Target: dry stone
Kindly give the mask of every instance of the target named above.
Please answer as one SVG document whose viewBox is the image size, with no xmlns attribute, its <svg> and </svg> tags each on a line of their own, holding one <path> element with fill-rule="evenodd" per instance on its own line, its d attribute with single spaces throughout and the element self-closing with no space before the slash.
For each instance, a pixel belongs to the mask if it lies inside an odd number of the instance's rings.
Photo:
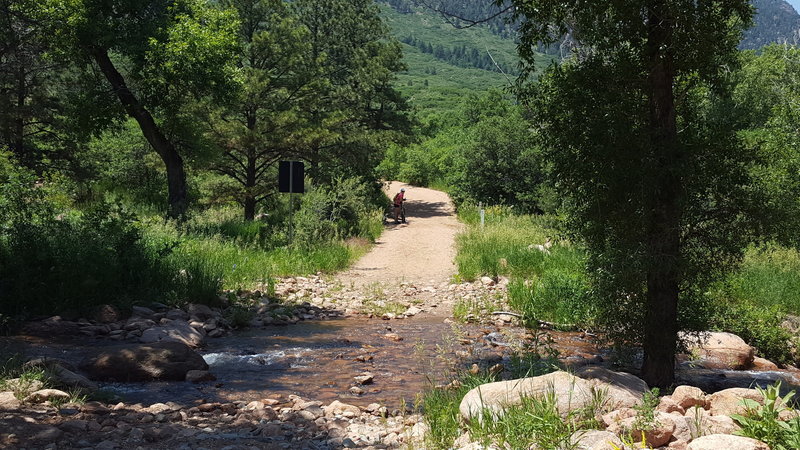
<svg viewBox="0 0 800 450">
<path fill-rule="evenodd" d="M 608 406 L 612 408 L 629 407 L 638 404 L 646 388 L 645 383 L 627 374 L 621 374 L 605 370 L 598 371 L 585 371 L 580 375 L 594 377 L 590 379 L 576 377 L 566 372 L 560 371 L 541 376 L 489 383 L 476 387 L 467 393 L 460 404 L 460 411 L 463 417 L 468 420 L 476 417 L 480 420 L 485 409 L 497 416 L 502 416 L 507 406 L 519 404 L 525 396 L 540 396 L 551 392 L 555 394 L 558 410 L 563 416 L 572 410 L 582 408 L 592 403 L 595 391 L 602 390 L 607 391 L 609 400 Z"/>
<path fill-rule="evenodd" d="M 13 392 L 0 392 L 0 410 L 14 410 L 18 408 L 22 404 L 16 397 Z"/>
<path fill-rule="evenodd" d="M 200 304 L 189 304 L 186 308 L 188 313 L 192 319 L 202 322 L 210 319 L 215 317 L 214 312 L 208 306 Z"/>
<path fill-rule="evenodd" d="M 706 407 L 706 396 L 701 389 L 691 386 L 682 385 L 677 387 L 674 391 L 671 397 L 677 404 L 685 410 L 693 406 Z"/>
<path fill-rule="evenodd" d="M 743 370 L 751 367 L 754 359 L 754 349 L 747 344 L 744 340 L 734 334 L 721 332 L 702 333 L 699 337 L 686 337 L 688 349 L 691 355 L 699 357 L 695 364 L 708 369 L 724 369 Z"/>
<path fill-rule="evenodd" d="M 617 435 L 609 431 L 591 430 L 581 430 L 574 433 L 570 439 L 572 449 L 579 450 L 615 450 L 624 448 L 624 444 Z"/>
<path fill-rule="evenodd" d="M 53 389 L 43 389 L 35 392 L 31 394 L 24 399 L 24 402 L 29 403 L 42 403 L 46 401 L 53 401 L 57 400 L 64 401 L 69 400 L 70 396 L 68 393 L 59 390 Z"/>
<path fill-rule="evenodd" d="M 675 422 L 672 415 L 661 412 L 655 412 L 655 422 L 651 424 L 647 429 L 642 429 L 637 426 L 637 417 L 631 417 L 623 419 L 608 426 L 607 431 L 620 435 L 630 435 L 638 442 L 643 435 L 645 439 L 644 443 L 651 448 L 659 447 L 667 444 L 673 435 L 676 428 Z"/>
<path fill-rule="evenodd" d="M 740 388 L 730 388 L 715 393 L 709 396 L 708 400 L 710 405 L 709 410 L 712 415 L 725 415 L 729 416 L 733 414 L 742 414 L 746 412 L 741 399 L 750 399 L 763 404 L 763 395 L 754 389 Z"/>
<path fill-rule="evenodd" d="M 725 434 L 716 434 L 699 437 L 688 444 L 688 450 L 770 450 L 769 446 L 762 442 L 750 438 Z"/>
<path fill-rule="evenodd" d="M 325 413 L 325 417 L 330 418 L 339 415 L 346 417 L 356 417 L 361 414 L 361 410 L 356 406 L 348 404 L 336 400 L 327 406 L 323 407 Z"/>
<path fill-rule="evenodd" d="M 682 416 L 685 412 L 684 408 L 683 408 L 674 400 L 668 396 L 663 396 L 660 400 L 657 410 L 663 412 L 668 413 L 672 413 L 674 412 L 679 414 Z"/>
</svg>

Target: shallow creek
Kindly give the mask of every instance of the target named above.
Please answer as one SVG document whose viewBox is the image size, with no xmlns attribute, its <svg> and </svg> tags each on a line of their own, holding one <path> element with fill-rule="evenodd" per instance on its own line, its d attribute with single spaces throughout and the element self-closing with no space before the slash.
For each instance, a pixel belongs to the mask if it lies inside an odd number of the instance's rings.
<svg viewBox="0 0 800 450">
<path fill-rule="evenodd" d="M 176 382 L 101 383 L 101 387 L 117 394 L 127 403 L 149 404 L 170 401 L 188 405 L 201 401 L 250 401 L 272 396 L 293 394 L 327 403 L 335 399 L 362 406 L 372 403 L 381 403 L 395 409 L 404 401 L 411 405 L 418 395 L 433 384 L 446 384 L 453 379 L 453 368 L 467 369 L 474 362 L 486 368 L 498 363 L 508 365 L 514 342 L 532 344 L 531 336 L 522 329 L 513 327 L 489 328 L 473 325 L 454 325 L 437 316 L 425 316 L 403 320 L 384 321 L 375 319 L 350 318 L 303 322 L 288 326 L 275 326 L 239 331 L 221 338 L 207 340 L 205 347 L 199 350 L 218 380 L 199 384 Z M 0 339 L 0 354 L 18 353 L 30 357 L 46 356 L 63 359 L 76 365 L 86 356 L 96 353 L 105 346 L 120 345 L 115 341 L 77 337 L 42 337 L 18 336 Z M 786 385 L 798 386 L 797 372 L 780 371 L 768 372 L 694 370 L 683 367 L 678 376 L 682 382 L 695 385 L 709 392 L 736 386 L 741 387 L 783 380 Z M 588 362 L 609 366 L 609 353 L 598 348 L 589 335 L 552 331 L 540 336 L 539 343 L 550 341 L 539 353 L 554 349 L 565 364 L 584 364 Z M 375 379 L 371 384 L 358 385 L 353 378 L 369 371 Z M 357 394 L 351 392 L 354 385 L 363 391 Z"/>
<path fill-rule="evenodd" d="M 524 330 L 505 326 L 500 333 L 494 328 L 446 323 L 442 317 L 424 316 L 403 320 L 384 321 L 375 319 L 352 318 L 302 322 L 288 326 L 275 326 L 239 331 L 222 338 L 208 340 L 200 351 L 217 381 L 195 384 L 180 382 L 101 383 L 102 387 L 118 394 L 126 401 L 147 404 L 170 401 L 187 404 L 197 401 L 249 401 L 277 394 L 296 394 L 302 397 L 327 402 L 337 399 L 358 405 L 381 403 L 394 408 L 404 402 L 413 403 L 417 395 L 435 383 L 449 383 L 453 367 L 467 368 L 474 361 L 485 367 L 508 360 L 510 335 L 525 336 Z M 47 356 L 63 359 L 77 365 L 83 357 L 98 352 L 101 348 L 120 344 L 114 341 L 76 337 L 39 337 L 17 336 L 10 338 L 0 338 L 0 353 L 21 353 L 27 357 Z M 595 347 L 575 333 L 554 333 L 554 347 L 564 356 L 579 354 L 590 357 Z M 357 385 L 364 393 L 354 394 L 349 390 L 356 384 L 353 377 L 369 371 L 374 377 L 373 384 Z"/>
</svg>

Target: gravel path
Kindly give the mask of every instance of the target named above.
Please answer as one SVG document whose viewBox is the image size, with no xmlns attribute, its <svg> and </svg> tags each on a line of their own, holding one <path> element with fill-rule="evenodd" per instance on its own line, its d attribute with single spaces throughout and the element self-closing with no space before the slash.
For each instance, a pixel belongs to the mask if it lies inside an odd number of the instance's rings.
<svg viewBox="0 0 800 450">
<path fill-rule="evenodd" d="M 386 225 L 386 229 L 372 250 L 358 261 L 351 269 L 338 275 L 337 279 L 342 285 L 360 287 L 377 284 L 384 285 L 406 283 L 425 285 L 437 285 L 448 282 L 456 271 L 454 259 L 456 253 L 454 241 L 455 236 L 461 229 L 461 225 L 457 220 L 452 202 L 446 193 L 431 189 L 416 187 L 403 183 L 394 181 L 387 184 L 385 191 L 391 199 L 401 188 L 406 187 L 406 202 L 407 224 L 395 224 L 391 221 Z"/>
</svg>

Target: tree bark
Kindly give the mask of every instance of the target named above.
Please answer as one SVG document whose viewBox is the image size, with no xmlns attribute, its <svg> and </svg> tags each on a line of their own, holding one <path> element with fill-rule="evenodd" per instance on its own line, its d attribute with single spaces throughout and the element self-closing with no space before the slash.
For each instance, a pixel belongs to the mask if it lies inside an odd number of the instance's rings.
<svg viewBox="0 0 800 450">
<path fill-rule="evenodd" d="M 245 190 L 244 208 L 245 220 L 251 221 L 254 220 L 257 203 L 255 190 L 257 185 L 256 168 L 257 159 L 255 156 L 255 151 L 251 150 L 248 156 L 247 163 L 247 168 Z"/>
<path fill-rule="evenodd" d="M 187 186 L 183 160 L 172 142 L 166 137 L 149 112 L 127 86 L 123 76 L 115 67 L 105 48 L 94 47 L 90 49 L 93 58 L 106 78 L 110 83 L 127 114 L 137 122 L 144 136 L 165 164 L 168 182 L 168 216 L 177 219 L 183 218 L 188 208 Z"/>
<path fill-rule="evenodd" d="M 681 199 L 682 186 L 674 93 L 675 70 L 671 42 L 674 23 L 664 0 L 655 0 L 650 3 L 648 22 L 649 97 L 651 145 L 653 164 L 650 174 L 651 194 L 646 246 L 649 260 L 647 279 L 647 308 L 644 338 L 644 358 L 641 377 L 651 386 L 665 388 L 674 383 L 674 367 L 678 328 L 677 317 L 680 271 L 680 224 L 682 212 Z"/>
</svg>

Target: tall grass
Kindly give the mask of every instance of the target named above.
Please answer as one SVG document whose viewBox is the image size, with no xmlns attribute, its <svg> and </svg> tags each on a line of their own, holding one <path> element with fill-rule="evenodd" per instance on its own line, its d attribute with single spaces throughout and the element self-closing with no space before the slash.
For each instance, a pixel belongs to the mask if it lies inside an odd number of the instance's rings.
<svg viewBox="0 0 800 450">
<path fill-rule="evenodd" d="M 479 209 L 473 206 L 462 206 L 459 211 L 459 218 L 468 225 L 468 229 L 457 237 L 458 253 L 456 259 L 461 277 L 468 280 L 485 275 L 493 277 L 500 275 L 510 276 L 512 281 L 509 287 L 509 303 L 533 324 L 538 320 L 566 324 L 587 324 L 593 321 L 595 310 L 589 293 L 588 280 L 585 271 L 585 253 L 581 248 L 565 240 L 555 241 L 549 248 L 539 247 L 557 236 L 556 231 L 545 226 L 547 218 L 527 215 L 515 215 L 511 208 L 493 206 L 485 208 L 484 227 L 480 225 Z"/>
<path fill-rule="evenodd" d="M 759 306 L 779 309 L 789 314 L 800 315 L 800 253 L 797 249 L 783 247 L 772 243 L 759 246 L 753 245 L 746 251 L 744 260 L 739 270 L 729 275 L 717 289 L 717 295 L 736 301 L 756 301 Z"/>
</svg>

